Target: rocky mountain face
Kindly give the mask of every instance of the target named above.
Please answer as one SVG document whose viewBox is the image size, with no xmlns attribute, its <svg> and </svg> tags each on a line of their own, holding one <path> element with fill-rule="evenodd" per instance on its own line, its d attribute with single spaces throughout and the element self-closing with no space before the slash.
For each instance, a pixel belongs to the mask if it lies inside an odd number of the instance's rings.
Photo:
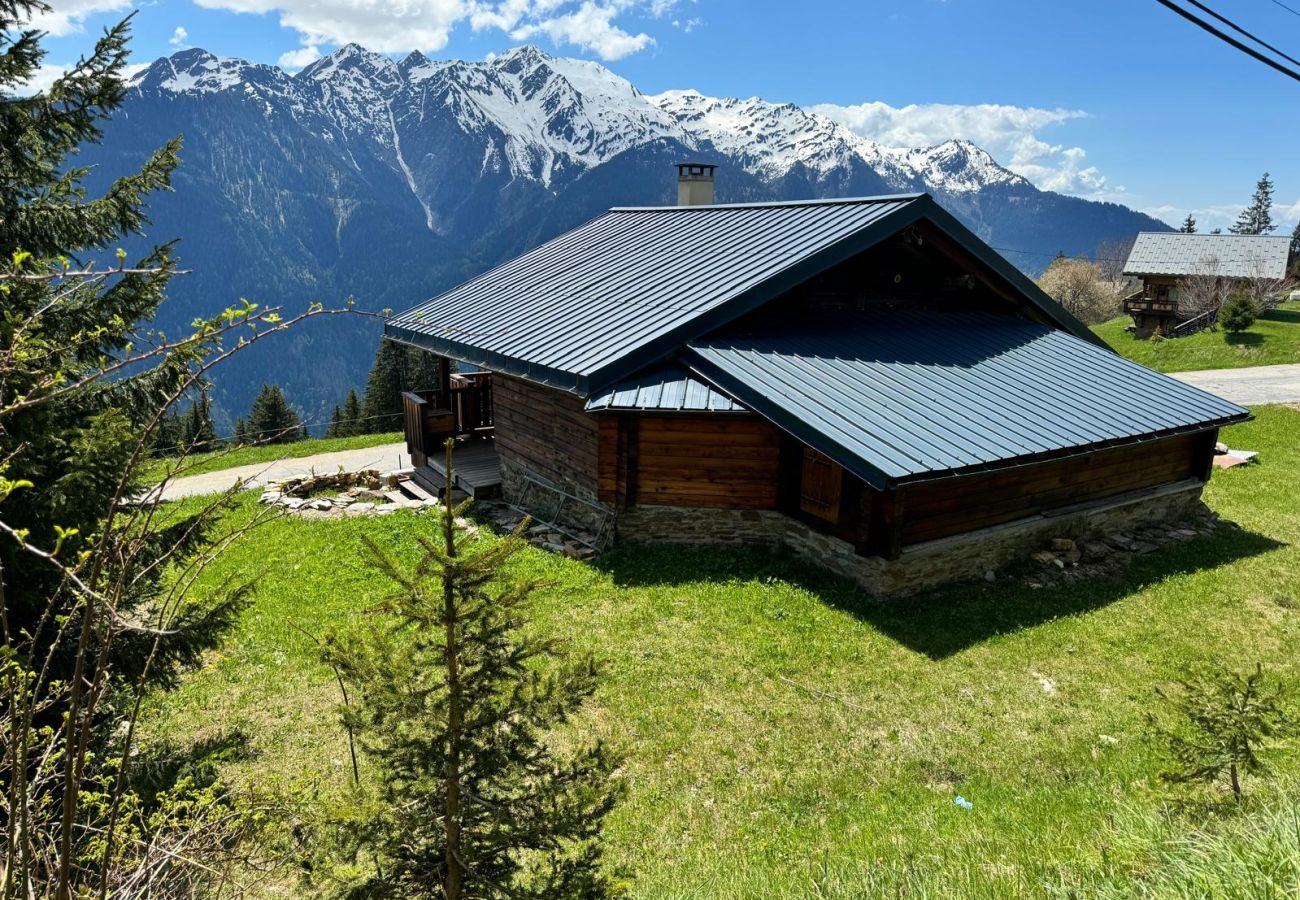
<svg viewBox="0 0 1300 900">
<path fill-rule="evenodd" d="M 991 244 L 1043 254 L 1010 257 L 1030 272 L 1058 252 L 1091 252 L 1100 241 L 1167 226 L 1126 208 L 1041 191 L 969 142 L 955 140 L 920 149 L 885 148 L 822 116 L 789 104 L 707 97 L 692 90 L 648 96 L 597 63 L 553 57 L 529 45 L 483 62 L 435 61 L 415 52 L 399 62 L 350 44 L 292 76 L 276 67 L 217 57 L 196 48 L 159 60 L 134 78 L 124 110 L 107 125 L 105 141 L 85 154 L 101 180 L 133 168 L 162 141 L 180 132 L 186 142 L 174 192 L 156 200 L 146 243 L 179 237 L 182 263 L 194 273 L 177 280 L 160 325 L 169 331 L 242 298 L 296 310 L 313 301 L 335 306 L 351 295 L 362 310 L 402 309 L 616 205 L 673 203 L 676 161 L 699 157 L 718 164 L 717 199 L 722 202 L 928 191 Z M 363 383 L 380 328 L 377 319 L 341 317 L 320 320 L 259 345 L 215 372 L 217 411 L 227 422 L 244 411 L 263 380 L 279 382 L 311 422 L 321 421 L 349 387 Z"/>
</svg>

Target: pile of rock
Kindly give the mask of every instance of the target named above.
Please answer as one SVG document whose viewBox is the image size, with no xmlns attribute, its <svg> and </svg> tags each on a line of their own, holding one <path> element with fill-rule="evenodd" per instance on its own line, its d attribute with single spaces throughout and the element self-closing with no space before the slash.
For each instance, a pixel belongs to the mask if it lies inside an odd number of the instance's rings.
<svg viewBox="0 0 1300 900">
<path fill-rule="evenodd" d="M 1047 569 L 1067 577 L 1085 577 L 1117 573 L 1135 556 L 1152 552 L 1170 544 L 1185 542 L 1200 536 L 1213 534 L 1219 525 L 1219 516 L 1206 508 L 1180 522 L 1140 525 L 1131 529 L 1083 540 L 1061 537 L 1051 539 L 1046 547 L 1032 554 L 1032 558 Z"/>
<path fill-rule="evenodd" d="M 403 508 L 416 509 L 439 506 L 439 501 L 429 494 L 411 486 L 409 469 L 382 473 L 375 470 L 360 471 L 297 476 L 267 485 L 260 499 L 261 503 L 275 506 L 303 515 L 314 516 L 375 515 L 389 514 Z"/>
<path fill-rule="evenodd" d="M 529 525 L 522 534 L 529 543 L 542 549 L 584 561 L 593 559 L 600 554 L 595 547 L 597 536 L 577 529 L 571 529 L 568 535 L 549 525 L 540 523 Z M 509 533 L 515 531 L 526 519 L 525 514 L 513 507 L 497 502 L 483 502 L 476 504 L 476 512 L 502 532 Z"/>
</svg>

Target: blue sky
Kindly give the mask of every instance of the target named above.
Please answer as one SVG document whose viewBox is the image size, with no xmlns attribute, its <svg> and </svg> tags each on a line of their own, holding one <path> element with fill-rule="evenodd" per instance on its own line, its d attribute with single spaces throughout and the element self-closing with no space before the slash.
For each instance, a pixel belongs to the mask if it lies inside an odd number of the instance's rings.
<svg viewBox="0 0 1300 900">
<path fill-rule="evenodd" d="M 475 59 L 530 41 L 550 51 L 601 61 L 648 93 L 689 86 L 709 95 L 750 97 L 815 106 L 864 134 L 891 145 L 911 145 L 967 136 L 1043 187 L 1133 205 L 1176 224 L 1191 210 L 1206 228 L 1229 223 L 1263 171 L 1271 172 L 1277 187 L 1275 216 L 1288 225 L 1300 218 L 1300 84 L 1267 69 L 1148 0 L 814 0 L 800 4 L 745 0 L 151 0 L 52 0 L 55 12 L 39 23 L 50 30 L 48 62 L 53 68 L 74 59 L 103 27 L 137 7 L 135 57 L 142 63 L 187 46 L 293 68 L 350 40 L 389 54 L 419 49 L 431 56 Z M 1272 0 L 1211 0 L 1218 10 L 1300 58 L 1300 18 Z M 1298 11 L 1300 0 L 1281 0 Z"/>
</svg>

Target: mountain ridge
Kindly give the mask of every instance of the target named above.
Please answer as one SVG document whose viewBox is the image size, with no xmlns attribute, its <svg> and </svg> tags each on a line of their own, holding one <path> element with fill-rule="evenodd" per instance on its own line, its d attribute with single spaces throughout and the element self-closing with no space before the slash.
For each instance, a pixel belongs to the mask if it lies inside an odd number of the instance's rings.
<svg viewBox="0 0 1300 900">
<path fill-rule="evenodd" d="M 181 237 L 180 252 L 195 274 L 177 282 L 160 323 L 170 328 L 243 296 L 296 309 L 312 301 L 337 302 L 353 294 L 364 309 L 404 309 L 615 205 L 663 205 L 675 196 L 673 163 L 700 156 L 718 164 L 718 201 L 768 201 L 926 191 L 986 240 L 1028 253 L 1012 260 L 1033 273 L 1057 252 L 1092 252 L 1100 241 L 1169 227 L 1133 210 L 1039 190 L 972 142 L 954 139 L 926 148 L 886 148 L 813 111 L 757 98 L 713 98 L 689 89 L 649 95 L 596 62 L 555 57 L 529 44 L 483 61 L 435 60 L 417 52 L 396 60 L 351 43 L 293 74 L 273 66 L 188 49 L 157 60 L 132 78 L 121 115 L 107 123 L 105 142 L 84 154 L 107 177 L 130 168 L 179 129 L 186 140 L 174 193 L 155 199 L 149 241 Z M 378 327 L 337 321 L 306 326 L 283 353 L 257 349 L 217 379 L 217 410 L 228 422 L 245 409 L 261 380 L 279 381 L 314 422 L 351 387 L 363 383 Z"/>
</svg>

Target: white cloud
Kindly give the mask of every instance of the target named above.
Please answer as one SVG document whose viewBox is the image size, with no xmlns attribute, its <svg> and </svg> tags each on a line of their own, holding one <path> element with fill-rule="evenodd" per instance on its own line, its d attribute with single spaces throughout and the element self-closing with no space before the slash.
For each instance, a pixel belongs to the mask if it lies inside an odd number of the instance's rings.
<svg viewBox="0 0 1300 900">
<path fill-rule="evenodd" d="M 1194 207 L 1185 207 L 1174 205 L 1162 205 L 1141 208 L 1142 212 L 1160 219 L 1174 226 L 1179 226 L 1189 213 L 1195 218 L 1199 232 L 1208 232 L 1215 228 L 1219 228 L 1226 233 L 1244 208 L 1242 203 L 1226 203 Z M 1293 204 L 1275 204 L 1272 209 L 1273 220 L 1277 226 L 1272 234 L 1289 234 L 1300 220 L 1300 198 Z"/>
<path fill-rule="evenodd" d="M 1040 138 L 1039 131 L 1087 116 L 1086 112 L 1077 109 L 1024 107 L 1002 104 L 915 104 L 897 107 L 878 101 L 846 106 L 822 104 L 812 108 L 863 136 L 889 147 L 916 147 L 933 145 L 951 139 L 968 139 L 989 152 L 1004 165 L 1044 189 L 1108 200 L 1125 191 L 1122 187 L 1110 187 L 1105 176 L 1094 166 L 1086 164 L 1087 151 L 1082 147 L 1051 143 Z"/>
<path fill-rule="evenodd" d="M 45 31 L 56 37 L 84 31 L 84 23 L 87 18 L 98 13 L 107 12 L 125 12 L 132 6 L 132 0 L 56 0 L 51 9 L 38 13 L 26 24 L 29 27 Z"/>
<path fill-rule="evenodd" d="M 188 36 L 187 30 L 181 26 L 177 26 L 168 42 L 170 45 L 179 49 L 184 49 L 190 46 L 187 42 Z"/>
<path fill-rule="evenodd" d="M 71 67 L 73 63 L 56 64 L 42 63 L 37 72 L 22 85 L 17 86 L 15 93 L 20 96 L 28 96 L 49 90 L 53 83 Z M 148 67 L 147 63 L 125 65 L 122 76 L 123 80 L 128 81 L 141 71 Z"/>
<path fill-rule="evenodd" d="M 49 90 L 55 80 L 67 70 L 69 64 L 62 65 L 46 63 L 42 63 L 37 72 L 15 91 L 20 95 L 28 96 Z"/>
<path fill-rule="evenodd" d="M 354 42 L 381 53 L 401 53 L 412 50 L 437 51 L 446 47 L 452 29 L 463 23 L 476 30 L 495 29 L 524 41 L 542 34 L 558 44 L 576 45 L 610 61 L 653 45 L 654 39 L 646 33 L 631 33 L 616 22 L 620 17 L 634 15 L 658 17 L 677 5 L 675 0 L 194 0 L 199 6 L 242 13 L 278 15 L 281 25 L 298 33 L 304 47 L 329 47 Z"/>
<path fill-rule="evenodd" d="M 288 72 L 296 72 L 300 69 L 306 68 L 321 57 L 321 50 L 314 44 L 306 44 L 308 45 L 279 55 L 279 68 L 284 69 Z"/>
<path fill-rule="evenodd" d="M 599 5 L 589 0 L 574 12 L 545 19 L 539 22 L 519 27 L 510 32 L 512 39 L 528 40 L 543 32 L 558 44 L 571 44 L 593 52 L 605 60 L 615 60 L 636 52 L 654 43 L 654 39 L 644 32 L 633 35 L 613 24 L 612 19 L 619 11 L 613 4 Z"/>
<path fill-rule="evenodd" d="M 295 72 L 320 59 L 322 55 L 316 45 L 308 45 L 298 49 L 286 52 L 279 57 L 278 64 L 281 68 L 291 72 Z"/>
</svg>

